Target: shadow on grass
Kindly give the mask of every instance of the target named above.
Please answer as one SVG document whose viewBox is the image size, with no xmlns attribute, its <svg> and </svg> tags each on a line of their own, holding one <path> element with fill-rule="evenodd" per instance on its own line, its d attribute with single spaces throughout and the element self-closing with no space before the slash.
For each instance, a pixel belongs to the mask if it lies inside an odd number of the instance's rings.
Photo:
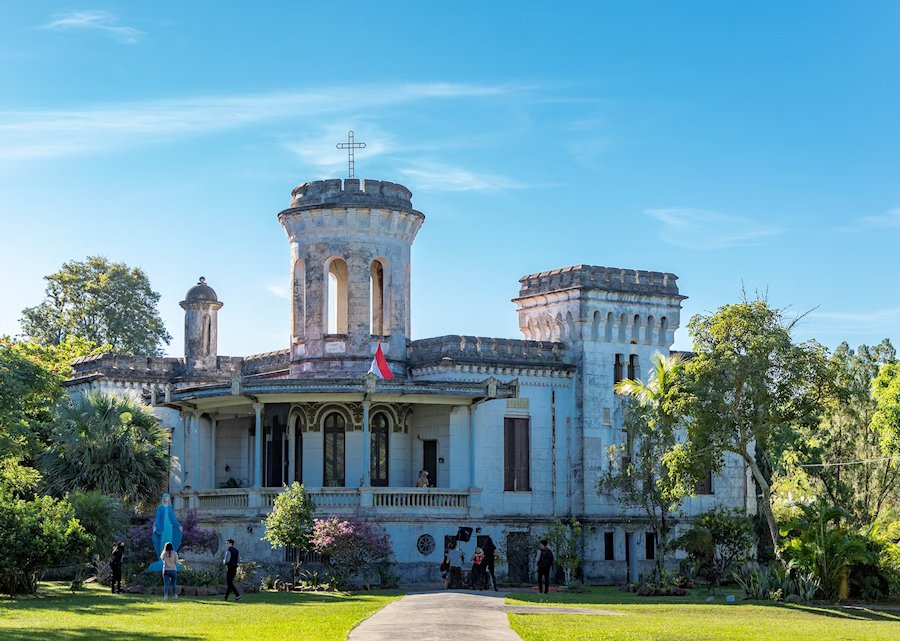
<svg viewBox="0 0 900 641">
<path fill-rule="evenodd" d="M 106 631 L 89 628 L 69 628 L 65 629 L 3 630 L 3 641 L 120 641 L 126 638 L 130 641 L 197 641 L 205 638 L 199 636 L 174 634 L 170 633 L 162 634 L 155 634 L 130 630 L 126 633 L 120 630 Z"/>
<path fill-rule="evenodd" d="M 513 592 L 508 594 L 508 598 L 538 605 L 595 606 L 613 606 L 617 605 L 638 606 L 682 606 L 689 609 L 698 606 L 729 608 L 752 606 L 802 612 L 808 614 L 846 620 L 900 622 L 900 614 L 889 610 L 879 610 L 877 606 L 861 607 L 845 607 L 828 604 L 788 604 L 770 601 L 740 600 L 741 591 L 733 591 L 740 599 L 733 603 L 726 603 L 722 595 L 717 596 L 714 602 L 706 602 L 707 593 L 699 589 L 691 594 L 683 597 L 648 597 L 620 591 L 616 588 L 592 588 L 589 593 L 575 593 L 561 592 L 543 595 L 532 592 Z"/>
</svg>

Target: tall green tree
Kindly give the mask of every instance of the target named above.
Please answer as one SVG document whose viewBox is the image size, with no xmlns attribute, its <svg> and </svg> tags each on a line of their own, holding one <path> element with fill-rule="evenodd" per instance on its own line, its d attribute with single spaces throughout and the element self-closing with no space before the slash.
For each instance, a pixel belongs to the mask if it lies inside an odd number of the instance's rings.
<svg viewBox="0 0 900 641">
<path fill-rule="evenodd" d="M 302 562 L 304 553 L 310 549 L 311 545 L 310 539 L 314 525 L 313 518 L 315 506 L 302 484 L 295 482 L 290 486 L 285 487 L 284 491 L 275 498 L 273 509 L 265 521 L 266 530 L 263 538 L 275 548 L 291 547 L 296 555 L 292 564 L 293 574 L 293 582 L 296 583 L 298 570 Z"/>
<path fill-rule="evenodd" d="M 872 421 L 873 427 L 880 436 L 883 453 L 887 456 L 893 456 L 900 455 L 900 363 L 893 362 L 883 365 L 873 383 L 872 389 L 877 408 Z"/>
<path fill-rule="evenodd" d="M 817 427 L 830 389 L 825 350 L 815 343 L 796 343 L 791 334 L 795 322 L 787 322 L 782 311 L 771 307 L 767 301 L 760 299 L 725 305 L 711 315 L 696 315 L 688 325 L 696 356 L 687 362 L 676 402 L 687 419 L 687 439 L 675 461 L 683 465 L 699 459 L 711 460 L 714 468 L 721 468 L 723 452 L 735 453 L 746 463 L 759 490 L 759 508 L 764 518 L 776 555 L 780 554 L 780 533 L 772 508 L 771 471 L 777 464 L 784 450 L 795 441 L 798 430 Z"/>
<path fill-rule="evenodd" d="M 664 566 L 672 525 L 672 516 L 692 489 L 694 476 L 690 474 L 675 474 L 667 462 L 676 445 L 678 417 L 673 411 L 675 405 L 669 400 L 684 364 L 680 354 L 665 357 L 658 352 L 652 356 L 650 374 L 647 381 L 626 379 L 616 384 L 615 391 L 631 399 L 626 410 L 625 428 L 628 434 L 627 442 L 623 446 L 610 448 L 607 472 L 598 482 L 598 492 L 613 493 L 623 505 L 642 509 L 648 518 L 656 539 L 656 573 L 658 578 Z"/>
<path fill-rule="evenodd" d="M 97 491 L 121 499 L 130 505 L 146 505 L 160 496 L 168 487 L 169 465 L 169 435 L 147 405 L 136 399 L 112 394 L 96 392 L 68 399 L 62 403 L 50 447 L 40 458 L 46 491 L 58 496 L 77 491 Z"/>
<path fill-rule="evenodd" d="M 900 494 L 900 461 L 884 455 L 881 445 L 882 430 L 877 429 L 878 406 L 873 394 L 873 386 L 880 369 L 896 360 L 896 350 L 887 339 L 872 347 L 862 345 L 854 352 L 845 342 L 838 347 L 828 361 L 835 384 L 835 392 L 826 404 L 822 421 L 811 429 L 800 429 L 793 459 L 803 467 L 786 470 L 786 474 L 796 475 L 802 471 L 813 480 L 813 489 L 825 494 L 832 505 L 844 508 L 853 526 L 871 528 L 887 505 L 897 504 Z"/>
<path fill-rule="evenodd" d="M 110 261 L 104 257 L 92 256 L 81 262 L 75 261 L 64 263 L 60 271 L 45 277 L 47 284 L 44 301 L 38 305 L 24 310 L 21 323 L 24 334 L 44 345 L 59 345 L 72 335 L 98 345 L 108 345 L 114 352 L 126 354 L 162 355 L 162 346 L 172 341 L 157 310 L 160 295 L 151 288 L 149 280 L 141 269 Z"/>
</svg>

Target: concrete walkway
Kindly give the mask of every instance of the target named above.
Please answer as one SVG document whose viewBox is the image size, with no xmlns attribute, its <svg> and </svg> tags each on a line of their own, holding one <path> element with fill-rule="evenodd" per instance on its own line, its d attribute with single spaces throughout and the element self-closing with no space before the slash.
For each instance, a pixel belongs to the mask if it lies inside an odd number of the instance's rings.
<svg viewBox="0 0 900 641">
<path fill-rule="evenodd" d="M 521 641 L 521 637 L 510 629 L 504 599 L 506 593 L 489 592 L 447 591 L 442 590 L 410 594 L 388 605 L 364 621 L 351 632 L 347 641 Z"/>
<path fill-rule="evenodd" d="M 411 593 L 397 601 L 391 603 L 364 621 L 351 632 L 347 641 L 521 641 L 520 637 L 510 628 L 507 613 L 526 614 L 572 614 L 624 616 L 620 613 L 601 609 L 554 606 L 507 605 L 503 602 L 508 592 L 446 591 L 438 589 Z"/>
</svg>

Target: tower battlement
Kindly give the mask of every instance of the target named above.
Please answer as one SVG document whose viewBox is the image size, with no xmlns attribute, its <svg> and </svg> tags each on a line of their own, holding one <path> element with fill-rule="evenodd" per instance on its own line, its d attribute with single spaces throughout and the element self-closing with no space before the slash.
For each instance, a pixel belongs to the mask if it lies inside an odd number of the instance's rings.
<svg viewBox="0 0 900 641">
<path fill-rule="evenodd" d="M 303 183 L 292 190 L 291 209 L 334 207 L 356 207 L 412 210 L 412 192 L 404 186 L 393 182 L 368 179 L 347 178 L 322 180 Z"/>
<path fill-rule="evenodd" d="M 520 280 L 520 298 L 570 289 L 596 289 L 617 292 L 678 296 L 677 276 L 671 273 L 586 265 L 575 265 L 567 267 L 524 276 Z"/>
</svg>

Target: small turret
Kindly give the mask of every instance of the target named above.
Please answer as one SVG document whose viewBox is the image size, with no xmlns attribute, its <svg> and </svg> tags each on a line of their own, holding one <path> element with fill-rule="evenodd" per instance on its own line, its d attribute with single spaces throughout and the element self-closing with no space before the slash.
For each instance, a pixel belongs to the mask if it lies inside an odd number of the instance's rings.
<svg viewBox="0 0 900 641">
<path fill-rule="evenodd" d="M 206 279 L 201 276 L 197 284 L 189 290 L 180 305 L 185 311 L 185 336 L 184 355 L 187 372 L 217 369 L 217 312 L 224 304 L 217 299 L 216 292 L 206 284 Z"/>
</svg>

